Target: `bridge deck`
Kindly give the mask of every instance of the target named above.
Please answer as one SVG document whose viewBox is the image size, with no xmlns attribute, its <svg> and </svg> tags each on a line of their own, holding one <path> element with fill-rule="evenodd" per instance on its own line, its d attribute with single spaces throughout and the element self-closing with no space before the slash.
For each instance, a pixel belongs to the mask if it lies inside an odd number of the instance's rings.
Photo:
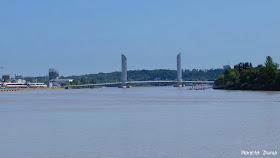
<svg viewBox="0 0 280 158">
<path fill-rule="evenodd" d="M 99 86 L 114 85 L 119 85 L 123 83 L 121 82 L 117 82 L 113 83 L 104 83 L 92 84 L 76 85 L 70 85 L 66 87 L 82 87 L 95 86 Z M 177 81 L 128 81 L 130 82 L 126 82 L 126 84 L 136 84 L 145 83 L 143 84 L 148 83 L 174 83 L 174 84 L 179 82 Z M 187 83 L 202 84 L 214 84 L 214 81 L 183 81 L 180 83 Z"/>
</svg>

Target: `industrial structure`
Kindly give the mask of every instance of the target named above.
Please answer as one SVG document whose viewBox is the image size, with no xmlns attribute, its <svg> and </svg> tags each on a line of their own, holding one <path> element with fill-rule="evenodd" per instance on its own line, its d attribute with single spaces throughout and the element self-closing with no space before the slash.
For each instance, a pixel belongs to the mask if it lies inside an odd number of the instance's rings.
<svg viewBox="0 0 280 158">
<path fill-rule="evenodd" d="M 49 80 L 56 79 L 60 78 L 59 77 L 59 73 L 56 69 L 50 68 L 49 71 Z"/>
<path fill-rule="evenodd" d="M 49 71 L 49 80 L 48 84 L 49 88 L 59 88 L 64 86 L 68 83 L 74 82 L 73 81 L 73 79 L 59 79 L 59 73 L 56 69 L 50 68 Z"/>
</svg>

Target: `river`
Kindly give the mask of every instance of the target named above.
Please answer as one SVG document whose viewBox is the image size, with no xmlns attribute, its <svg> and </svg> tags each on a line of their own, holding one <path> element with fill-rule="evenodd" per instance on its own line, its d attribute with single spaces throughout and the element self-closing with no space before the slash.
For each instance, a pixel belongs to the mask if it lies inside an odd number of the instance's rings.
<svg viewBox="0 0 280 158">
<path fill-rule="evenodd" d="M 245 157 L 240 151 L 261 151 L 260 157 L 279 157 L 280 153 L 280 92 L 252 91 L 233 91 L 208 89 L 204 90 L 187 90 L 187 88 L 161 87 L 134 87 L 129 89 L 107 88 L 73 90 L 33 91 L 0 92 L 0 158 L 7 158 L 137 158 L 228 158 Z M 277 156 L 262 156 L 262 150 L 279 152 Z"/>
</svg>

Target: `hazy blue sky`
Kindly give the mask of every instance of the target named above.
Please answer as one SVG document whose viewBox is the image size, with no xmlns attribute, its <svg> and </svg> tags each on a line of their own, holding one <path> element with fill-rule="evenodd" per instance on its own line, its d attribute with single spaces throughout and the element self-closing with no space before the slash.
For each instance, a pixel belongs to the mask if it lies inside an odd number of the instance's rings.
<svg viewBox="0 0 280 158">
<path fill-rule="evenodd" d="M 19 73 L 25 76 L 30 75 L 47 75 L 49 67 L 59 69 L 61 75 L 82 74 L 117 71 L 121 70 L 120 58 L 122 52 L 128 57 L 128 70 L 143 69 L 176 69 L 176 55 L 182 51 L 182 68 L 187 69 L 221 68 L 224 64 L 235 64 L 241 61 L 250 61 L 255 65 L 264 63 L 265 57 L 270 54 L 276 62 L 280 63 L 280 0 L 234 0 L 230 1 L 222 0 L 195 0 L 191 1 L 185 0 L 180 1 L 172 0 L 167 1 L 163 0 L 154 1 L 148 0 L 95 0 L 47 0 L 43 1 L 33 0 L 0 0 L 0 65 L 5 68 L 0 73 L 10 74 Z"/>
</svg>

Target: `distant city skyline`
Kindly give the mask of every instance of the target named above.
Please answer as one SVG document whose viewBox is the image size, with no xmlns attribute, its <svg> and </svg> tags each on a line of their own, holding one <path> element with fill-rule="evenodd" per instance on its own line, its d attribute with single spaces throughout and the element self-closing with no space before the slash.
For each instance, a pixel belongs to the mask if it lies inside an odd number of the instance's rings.
<svg viewBox="0 0 280 158">
<path fill-rule="evenodd" d="M 72 0 L 66 1 L 20 1 L 2 1 L 0 7 L 0 51 L 1 57 L 0 66 L 5 68 L 0 70 L 0 74 L 9 74 L 13 76 L 17 73 L 26 76 L 47 76 L 49 68 L 54 68 L 59 71 L 60 76 L 79 75 L 106 72 L 121 71 L 121 64 L 120 57 L 123 53 L 127 58 L 127 70 L 158 69 L 171 69 L 176 70 L 176 57 L 178 53 L 182 52 L 182 69 L 202 69 L 221 68 L 225 65 L 234 65 L 240 62 L 251 62 L 254 66 L 264 63 L 266 56 L 271 56 L 275 62 L 280 63 L 279 51 L 280 33 L 279 6 L 280 2 L 275 0 L 269 1 L 256 0 L 252 1 L 185 1 L 181 0 L 169 1 L 128 1 L 124 0 L 116 1 L 76 1 Z"/>
</svg>

